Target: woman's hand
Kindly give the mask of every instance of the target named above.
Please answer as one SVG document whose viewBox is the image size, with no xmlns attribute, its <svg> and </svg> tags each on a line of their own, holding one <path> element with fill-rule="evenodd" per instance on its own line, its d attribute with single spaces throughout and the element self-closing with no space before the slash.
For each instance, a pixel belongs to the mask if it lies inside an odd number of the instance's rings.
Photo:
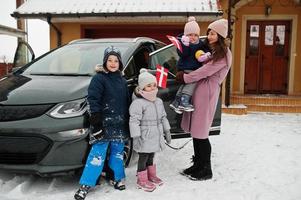
<svg viewBox="0 0 301 200">
<path fill-rule="evenodd" d="M 183 71 L 179 71 L 178 73 L 177 71 L 176 78 L 176 82 L 183 84 L 185 83 L 184 78 L 184 72 Z"/>
</svg>

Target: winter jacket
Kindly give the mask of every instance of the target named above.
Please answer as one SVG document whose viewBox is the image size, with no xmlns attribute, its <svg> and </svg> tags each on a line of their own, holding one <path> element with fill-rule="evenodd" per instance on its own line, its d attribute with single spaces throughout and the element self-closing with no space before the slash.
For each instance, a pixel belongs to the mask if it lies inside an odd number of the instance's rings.
<svg viewBox="0 0 301 200">
<path fill-rule="evenodd" d="M 202 65 L 202 63 L 198 62 L 198 61 L 195 57 L 195 53 L 199 50 L 203 50 L 204 52 L 208 52 L 210 51 L 209 47 L 200 40 L 199 39 L 199 43 L 195 44 L 190 43 L 189 46 L 185 46 L 181 41 L 181 39 L 179 39 L 180 44 L 181 42 L 183 52 L 180 52 L 177 48 L 177 52 L 179 56 L 179 61 L 178 59 L 177 66 L 178 70 L 182 71 L 183 70 L 195 70 L 201 67 Z"/>
<path fill-rule="evenodd" d="M 133 139 L 133 148 L 136 152 L 140 152 L 147 153 L 156 152 L 165 149 L 164 136 L 170 137 L 170 125 L 167 119 L 167 117 L 162 100 L 157 97 L 155 101 L 152 102 L 143 98 L 138 94 L 134 92 L 133 96 L 133 100 L 129 110 L 130 114 L 130 119 L 129 124 L 130 130 L 130 134 Z"/>
<path fill-rule="evenodd" d="M 184 79 L 185 83 L 197 82 L 194 93 L 192 99 L 195 110 L 191 113 L 185 112 L 183 114 L 181 126 L 185 132 L 190 132 L 193 138 L 204 139 L 208 138 L 209 132 L 214 116 L 220 92 L 220 88 L 221 84 L 225 78 L 230 68 L 232 61 L 232 54 L 229 48 L 226 57 L 214 62 L 210 61 L 202 66 L 202 67 L 190 73 L 184 75 Z"/>
<path fill-rule="evenodd" d="M 122 141 L 129 138 L 129 130 L 128 123 L 129 115 L 128 110 L 130 103 L 130 99 L 126 80 L 124 79 L 119 71 L 115 72 L 109 72 L 102 70 L 93 76 L 88 89 L 88 96 L 87 98 L 89 106 L 91 116 L 100 116 L 99 123 L 99 127 L 103 130 L 104 138 L 100 141 Z"/>
</svg>

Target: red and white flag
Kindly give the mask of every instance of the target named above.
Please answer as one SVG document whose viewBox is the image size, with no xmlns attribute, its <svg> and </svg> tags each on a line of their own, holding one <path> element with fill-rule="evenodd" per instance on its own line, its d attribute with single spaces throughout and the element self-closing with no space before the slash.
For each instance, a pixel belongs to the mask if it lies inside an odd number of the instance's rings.
<svg viewBox="0 0 301 200">
<path fill-rule="evenodd" d="M 156 66 L 156 76 L 157 82 L 159 87 L 166 88 L 167 83 L 168 69 L 167 69 L 162 66 L 158 64 Z"/>
<path fill-rule="evenodd" d="M 181 44 L 177 38 L 173 36 L 167 35 L 166 34 L 167 37 L 177 49 L 179 49 L 180 52 L 183 52 Z"/>
</svg>

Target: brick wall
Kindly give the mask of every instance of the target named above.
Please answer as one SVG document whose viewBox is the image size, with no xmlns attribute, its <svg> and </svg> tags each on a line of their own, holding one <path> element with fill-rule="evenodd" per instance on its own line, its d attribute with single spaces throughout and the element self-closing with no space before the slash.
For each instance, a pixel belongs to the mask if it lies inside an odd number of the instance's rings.
<svg viewBox="0 0 301 200">
<path fill-rule="evenodd" d="M 11 72 L 12 68 L 12 63 L 7 63 L 9 64 L 4 63 L 0 63 L 0 78 L 6 75 L 7 73 L 8 71 L 8 73 Z"/>
</svg>

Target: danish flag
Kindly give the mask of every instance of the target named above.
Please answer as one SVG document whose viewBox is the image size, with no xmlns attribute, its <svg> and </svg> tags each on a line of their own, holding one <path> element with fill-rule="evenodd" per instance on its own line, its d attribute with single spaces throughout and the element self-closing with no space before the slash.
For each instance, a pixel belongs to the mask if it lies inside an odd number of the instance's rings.
<svg viewBox="0 0 301 200">
<path fill-rule="evenodd" d="M 173 36 L 167 35 L 166 36 L 172 43 L 177 49 L 179 49 L 180 52 L 183 52 L 181 44 L 177 38 Z"/>
<path fill-rule="evenodd" d="M 156 66 L 156 76 L 157 82 L 159 87 L 166 88 L 167 83 L 168 69 L 167 69 L 162 66 L 158 64 Z"/>
</svg>

